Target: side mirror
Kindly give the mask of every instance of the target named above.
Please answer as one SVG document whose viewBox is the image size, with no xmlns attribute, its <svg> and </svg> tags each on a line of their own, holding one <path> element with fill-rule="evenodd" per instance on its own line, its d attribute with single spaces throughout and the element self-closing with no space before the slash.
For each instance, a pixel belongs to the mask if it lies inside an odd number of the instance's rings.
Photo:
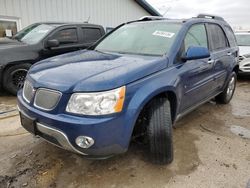
<svg viewBox="0 0 250 188">
<path fill-rule="evenodd" d="M 60 43 L 57 39 L 50 39 L 52 40 L 48 40 L 46 44 L 46 47 L 50 48 L 53 47 L 57 47 L 61 44 Z"/>
<path fill-rule="evenodd" d="M 204 47 L 196 47 L 192 46 L 190 47 L 189 47 L 186 53 L 182 58 L 182 60 L 186 61 L 189 60 L 194 60 L 199 59 L 208 58 L 210 57 L 210 53 L 208 49 Z"/>
</svg>

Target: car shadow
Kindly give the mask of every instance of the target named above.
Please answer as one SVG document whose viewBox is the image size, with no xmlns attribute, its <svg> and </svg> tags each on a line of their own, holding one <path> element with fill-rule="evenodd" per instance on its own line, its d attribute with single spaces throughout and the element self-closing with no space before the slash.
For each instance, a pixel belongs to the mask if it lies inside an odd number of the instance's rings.
<svg viewBox="0 0 250 188">
<path fill-rule="evenodd" d="M 238 75 L 238 80 L 239 82 L 250 81 L 250 75 Z"/>
<path fill-rule="evenodd" d="M 0 91 L 0 97 L 7 97 L 14 96 L 9 93 L 5 91 L 1 90 Z"/>
</svg>

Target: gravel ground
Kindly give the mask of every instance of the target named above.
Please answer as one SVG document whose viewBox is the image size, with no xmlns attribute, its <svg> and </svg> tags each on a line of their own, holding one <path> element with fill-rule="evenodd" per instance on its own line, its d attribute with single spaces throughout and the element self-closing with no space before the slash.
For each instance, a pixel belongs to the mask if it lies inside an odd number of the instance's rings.
<svg viewBox="0 0 250 188">
<path fill-rule="evenodd" d="M 28 133 L 21 127 L 17 111 L 16 110 L 16 98 L 1 94 L 0 99 L 0 187 L 94 187 L 139 187 L 182 187 L 207 187 L 244 188 L 250 185 L 250 79 L 246 79 L 238 82 L 237 90 L 233 99 L 229 105 L 218 105 L 213 102 L 209 102 L 188 115 L 178 122 L 174 130 L 174 144 L 175 148 L 174 152 L 175 156 L 173 164 L 162 166 L 151 164 L 147 157 L 147 151 L 144 145 L 137 143 L 132 143 L 128 152 L 124 154 L 105 160 L 88 160 L 79 155 L 66 151 L 49 144 L 41 139 L 35 137 Z M 1 113 L 8 110 L 8 113 Z"/>
</svg>

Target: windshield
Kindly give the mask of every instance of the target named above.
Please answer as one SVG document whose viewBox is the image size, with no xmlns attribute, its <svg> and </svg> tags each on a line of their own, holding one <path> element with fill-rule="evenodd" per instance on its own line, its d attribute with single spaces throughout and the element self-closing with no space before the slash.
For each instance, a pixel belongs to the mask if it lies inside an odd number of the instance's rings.
<svg viewBox="0 0 250 188">
<path fill-rule="evenodd" d="M 238 46 L 250 46 L 250 34 L 236 34 L 236 37 Z"/>
<path fill-rule="evenodd" d="M 38 23 L 30 25 L 29 26 L 25 28 L 20 31 L 14 36 L 13 35 L 13 39 L 20 40 L 28 33 L 33 29 L 39 25 Z"/>
<path fill-rule="evenodd" d="M 22 42 L 29 44 L 34 44 L 38 42 L 47 35 L 50 31 L 56 27 L 56 25 L 49 24 L 35 24 L 33 25 L 32 25 L 23 30 L 18 33 L 17 34 L 14 38 Z"/>
<path fill-rule="evenodd" d="M 152 55 L 163 55 L 168 53 L 174 41 L 177 34 L 181 27 L 181 24 L 175 23 L 162 22 L 158 22 L 154 21 L 155 22 L 138 22 L 125 25 L 113 32 L 96 46 L 95 50 L 112 52 L 133 54 Z"/>
</svg>

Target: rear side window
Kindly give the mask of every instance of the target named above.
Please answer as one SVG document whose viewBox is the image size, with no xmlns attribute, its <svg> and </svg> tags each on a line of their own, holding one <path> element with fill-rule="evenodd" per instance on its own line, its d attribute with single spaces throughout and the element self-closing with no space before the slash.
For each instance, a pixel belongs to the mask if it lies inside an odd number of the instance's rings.
<svg viewBox="0 0 250 188">
<path fill-rule="evenodd" d="M 77 29 L 75 28 L 72 28 L 68 29 L 63 29 L 59 31 L 52 35 L 51 39 L 57 39 L 60 43 L 61 44 L 68 44 L 77 43 L 78 41 L 77 33 Z"/>
<path fill-rule="evenodd" d="M 186 52 L 189 47 L 193 46 L 198 47 L 196 46 L 204 47 L 208 48 L 208 44 L 207 35 L 206 31 L 205 26 L 204 24 L 198 24 L 193 26 L 192 26 L 187 33 L 184 41 L 185 49 Z"/>
<path fill-rule="evenodd" d="M 82 28 L 84 40 L 85 43 L 90 43 L 95 42 L 102 36 L 101 33 L 100 29 L 96 28 Z"/>
<path fill-rule="evenodd" d="M 237 44 L 235 36 L 233 31 L 230 27 L 226 26 L 225 25 L 225 30 L 227 34 L 229 42 L 231 47 L 233 47 L 237 46 Z"/>
<path fill-rule="evenodd" d="M 224 32 L 220 26 L 216 24 L 208 24 L 208 29 L 210 33 L 211 39 L 211 50 L 214 51 L 224 49 L 228 47 L 227 39 L 224 33 Z"/>
</svg>

